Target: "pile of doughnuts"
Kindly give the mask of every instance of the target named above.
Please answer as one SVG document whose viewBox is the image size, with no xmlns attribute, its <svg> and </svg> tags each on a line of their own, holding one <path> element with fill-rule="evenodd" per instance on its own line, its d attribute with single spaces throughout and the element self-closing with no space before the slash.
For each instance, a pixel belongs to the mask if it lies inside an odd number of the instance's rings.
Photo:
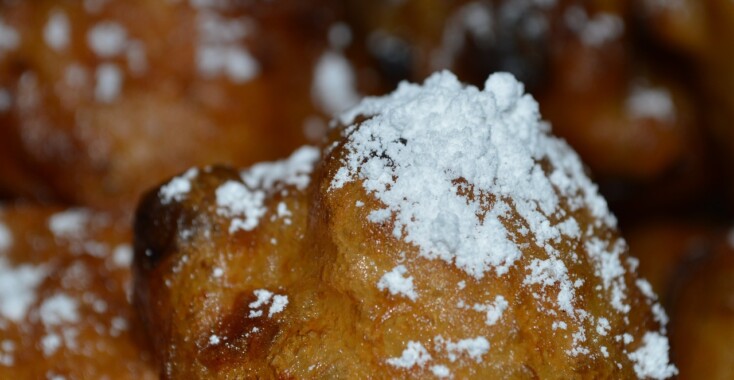
<svg viewBox="0 0 734 380">
<path fill-rule="evenodd" d="M 78 379 L 221 378 L 731 378 L 734 371 L 734 229 L 734 132 L 728 122 L 732 117 L 734 3 L 723 0 L 688 1 L 380 0 L 169 0 L 0 1 L 0 378 Z"/>
</svg>

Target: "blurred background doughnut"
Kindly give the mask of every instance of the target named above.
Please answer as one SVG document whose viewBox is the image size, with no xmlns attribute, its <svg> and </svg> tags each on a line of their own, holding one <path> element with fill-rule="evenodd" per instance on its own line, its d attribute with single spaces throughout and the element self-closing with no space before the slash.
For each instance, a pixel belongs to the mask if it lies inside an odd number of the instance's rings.
<svg viewBox="0 0 734 380">
<path fill-rule="evenodd" d="M 157 379 L 157 371 L 152 364 L 145 337 L 140 334 L 137 318 L 129 302 L 130 264 L 132 257 L 129 226 L 112 216 L 79 208 L 73 209 L 21 205 L 0 209 L 0 378 L 47 379 L 64 378 Z"/>
<path fill-rule="evenodd" d="M 337 1 L 293 1 L 261 2 L 215 1 L 169 2 L 137 0 L 67 2 L 49 1 L 0 3 L 0 118 L 0 186 L 6 193 L 44 200 L 49 199 L 104 208 L 130 209 L 144 189 L 190 166 L 217 163 L 242 165 L 283 156 L 310 139 L 319 140 L 329 116 L 358 101 L 357 73 L 345 56 L 351 40 L 349 28 L 339 20 L 341 12 Z M 370 79 L 364 87 L 375 88 L 378 82 Z"/>
</svg>

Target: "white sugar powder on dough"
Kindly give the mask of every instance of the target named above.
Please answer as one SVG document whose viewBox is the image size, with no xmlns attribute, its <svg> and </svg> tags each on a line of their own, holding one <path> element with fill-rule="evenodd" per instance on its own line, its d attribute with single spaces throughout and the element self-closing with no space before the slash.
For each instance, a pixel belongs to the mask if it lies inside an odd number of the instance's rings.
<svg viewBox="0 0 734 380">
<path fill-rule="evenodd" d="M 112 57 L 122 53 L 126 49 L 127 34 L 126 29 L 118 23 L 109 21 L 105 21 L 97 24 L 88 31 L 87 38 L 88 45 L 97 56 L 104 58 Z"/>
<path fill-rule="evenodd" d="M 319 155 L 318 149 L 307 146 L 297 150 L 287 159 L 274 162 L 257 164 L 240 174 L 244 183 L 233 181 L 229 181 L 220 186 L 216 191 L 217 206 L 217 214 L 232 218 L 229 230 L 231 234 L 238 230 L 251 231 L 259 225 L 259 221 L 267 211 L 265 200 L 267 193 L 275 189 L 278 184 L 285 186 L 292 186 L 299 190 L 305 189 L 310 182 L 310 174 Z"/>
<path fill-rule="evenodd" d="M 639 378 L 665 379 L 678 374 L 677 368 L 669 362 L 669 343 L 667 337 L 655 332 L 647 332 L 643 338 L 642 345 L 635 351 L 628 355 L 630 359 L 634 362 L 634 370 Z"/>
<path fill-rule="evenodd" d="M 16 30 L 12 26 L 8 25 L 0 17 L 0 52 L 13 50 L 19 46 L 20 40 L 20 36 Z"/>
<path fill-rule="evenodd" d="M 387 290 L 392 295 L 401 295 L 408 298 L 414 302 L 418 296 L 413 285 L 413 277 L 411 276 L 405 277 L 408 269 L 403 265 L 398 265 L 389 272 L 382 276 L 377 285 L 378 289 L 382 291 Z"/>
<path fill-rule="evenodd" d="M 674 121 L 676 116 L 675 107 L 671 94 L 667 89 L 661 88 L 655 88 L 637 85 L 632 87 L 631 92 L 628 97 L 626 103 L 626 109 L 628 114 L 634 118 L 650 118 L 665 121 Z"/>
<path fill-rule="evenodd" d="M 274 185 L 279 182 L 289 186 L 293 186 L 299 190 L 304 190 L 310 184 L 310 175 L 316 162 L 320 157 L 320 153 L 319 149 L 311 146 L 303 146 L 292 153 L 290 157 L 284 160 L 256 164 L 247 170 L 242 172 L 241 176 L 244 182 L 249 186 L 253 188 L 263 188 L 268 190 L 273 189 Z"/>
<path fill-rule="evenodd" d="M 225 75 L 235 83 L 244 83 L 256 77 L 260 71 L 259 63 L 244 46 L 243 39 L 251 33 L 252 25 L 248 20 L 240 19 L 229 20 L 212 11 L 206 10 L 200 12 L 197 16 L 198 42 L 197 41 L 196 59 L 198 70 L 204 77 L 215 77 L 219 75 Z"/>
<path fill-rule="evenodd" d="M 464 339 L 455 342 L 445 339 L 441 336 L 434 337 L 436 351 L 437 350 L 445 349 L 448 359 L 452 362 L 456 361 L 460 355 L 466 355 L 478 363 L 482 361 L 482 356 L 488 352 L 490 347 L 488 340 L 484 337 L 480 337 Z"/>
<path fill-rule="evenodd" d="M 120 244 L 114 248 L 112 259 L 114 263 L 117 267 L 124 268 L 128 268 L 132 264 L 133 258 L 133 251 L 132 247 L 128 244 Z"/>
<path fill-rule="evenodd" d="M 360 98 L 356 91 L 355 76 L 352 67 L 347 59 L 341 54 L 334 52 L 326 52 L 321 56 L 314 69 L 314 79 L 311 91 L 313 100 L 328 114 L 335 114 L 342 112 L 356 104 Z"/>
<path fill-rule="evenodd" d="M 430 367 L 432 374 L 438 378 L 447 378 L 451 377 L 451 373 L 447 366 L 441 365 L 435 365 Z"/>
<path fill-rule="evenodd" d="M 15 322 L 19 322 L 25 318 L 29 307 L 37 300 L 36 289 L 43 280 L 47 273 L 47 269 L 41 266 L 23 265 L 13 267 L 8 263 L 4 257 L 0 257 L 0 316 Z"/>
<path fill-rule="evenodd" d="M 490 304 L 486 305 L 478 304 L 473 305 L 473 310 L 486 313 L 486 318 L 485 323 L 490 326 L 495 324 L 502 316 L 504 312 L 507 308 L 509 304 L 505 298 L 501 295 L 496 297 L 494 302 Z"/>
<path fill-rule="evenodd" d="M 525 249 L 514 243 L 518 233 L 546 252 L 547 258 L 526 259 L 523 284 L 534 291 L 533 298 L 567 314 L 574 323 L 569 328 L 573 343 L 568 352 L 573 355 L 596 355 L 583 343 L 609 333 L 608 318 L 577 307 L 585 302 L 578 298 L 576 289 L 586 283 L 567 267 L 567 261 L 579 261 L 575 254 L 569 257 L 562 245 L 580 243 L 579 250 L 585 251 L 600 285 L 598 289 L 618 314 L 630 312 L 625 275 L 633 266 L 631 261 L 622 262 L 627 247 L 623 239 L 603 240 L 595 236 L 595 231 L 616 228 L 616 221 L 596 187 L 586 175 L 581 161 L 566 143 L 550 134 L 550 125 L 541 121 L 536 102 L 510 74 L 501 73 L 490 76 L 483 90 L 461 84 L 452 73 L 442 72 L 430 76 L 423 85 L 401 83 L 395 92 L 383 97 L 367 98 L 338 119 L 345 127 L 344 158 L 330 184 L 330 191 L 336 191 L 348 182 L 361 181 L 362 186 L 385 206 L 368 214 L 368 220 L 374 223 L 392 223 L 394 236 L 416 246 L 421 257 L 444 260 L 479 280 L 490 272 L 502 277 L 521 258 Z M 568 212 L 586 212 L 594 221 L 583 229 Z M 493 322 L 504 304 L 500 302 L 492 309 L 479 305 L 480 310 L 488 312 L 488 323 Z M 508 230 L 506 220 L 515 219 L 518 229 Z M 359 115 L 363 117 L 358 125 L 353 124 Z M 475 349 L 483 341 L 473 340 Z"/>
<path fill-rule="evenodd" d="M 413 341 L 409 341 L 406 348 L 403 351 L 400 357 L 386 359 L 388 364 L 398 368 L 408 369 L 416 366 L 423 367 L 426 363 L 432 359 L 431 356 L 425 348 L 420 342 Z"/>
<path fill-rule="evenodd" d="M 54 50 L 59 51 L 64 50 L 69 45 L 70 39 L 70 23 L 67 15 L 63 12 L 59 10 L 52 11 L 46 24 L 43 31 L 44 40 L 47 45 Z"/>
<path fill-rule="evenodd" d="M 268 317 L 272 317 L 274 315 L 283 311 L 288 304 L 288 300 L 287 296 L 283 295 L 274 295 L 272 299 L 272 303 L 269 310 Z"/>
<path fill-rule="evenodd" d="M 122 90 L 123 80 L 124 78 L 122 70 L 115 64 L 109 63 L 105 63 L 98 66 L 95 73 L 95 77 L 96 83 L 94 93 L 96 101 L 103 103 L 110 103 L 117 99 Z"/>
<path fill-rule="evenodd" d="M 260 218 L 265 214 L 267 210 L 264 205 L 265 196 L 265 192 L 261 190 L 251 190 L 245 184 L 235 181 L 227 181 L 216 190 L 217 214 L 232 218 L 230 225 L 229 232 L 233 233 L 239 230 L 250 231 L 258 226 Z"/>
<path fill-rule="evenodd" d="M 75 323 L 79 321 L 79 316 L 78 312 L 79 302 L 75 299 L 63 293 L 61 294 L 57 294 L 45 300 L 40 307 L 39 312 L 42 323 L 47 327 L 60 325 L 64 323 Z"/>
<path fill-rule="evenodd" d="M 71 209 L 54 214 L 48 219 L 48 229 L 58 238 L 79 238 L 84 235 L 91 216 L 88 210 L 82 209 Z"/>
<path fill-rule="evenodd" d="M 162 186 L 159 191 L 159 194 L 162 204 L 168 204 L 173 201 L 179 202 L 183 201 L 191 189 L 191 181 L 197 177 L 198 173 L 198 168 L 191 168 L 181 175 L 174 178 L 166 184 Z"/>
<path fill-rule="evenodd" d="M 549 243 L 562 237 L 561 229 L 551 224 L 550 217 L 559 208 L 559 197 L 553 189 L 560 186 L 561 195 L 571 198 L 581 197 L 594 216 L 610 224 L 614 222 L 596 188 L 585 175 L 581 164 L 569 148 L 559 140 L 550 136 L 548 125 L 540 122 L 537 103 L 528 95 L 523 94 L 523 86 L 508 74 L 494 74 L 487 81 L 484 92 L 472 86 L 465 87 L 449 72 L 433 74 L 422 87 L 402 82 L 393 94 L 379 98 L 368 98 L 342 116 L 340 121 L 347 126 L 359 115 L 371 116 L 348 136 L 346 147 L 348 155 L 332 181 L 331 189 L 339 189 L 345 182 L 362 179 L 365 188 L 386 205 L 386 209 L 396 217 L 394 235 L 417 245 L 423 257 L 444 259 L 479 279 L 492 269 L 502 275 L 522 255 L 501 220 L 514 208 L 530 227 L 539 246 L 551 250 Z M 459 178 L 473 185 L 474 201 L 457 194 Z M 537 160 L 550 160 L 556 179 L 546 177 Z M 482 196 L 489 194 L 497 197 L 496 203 L 481 202 Z M 383 215 L 379 209 L 375 215 Z"/>
</svg>

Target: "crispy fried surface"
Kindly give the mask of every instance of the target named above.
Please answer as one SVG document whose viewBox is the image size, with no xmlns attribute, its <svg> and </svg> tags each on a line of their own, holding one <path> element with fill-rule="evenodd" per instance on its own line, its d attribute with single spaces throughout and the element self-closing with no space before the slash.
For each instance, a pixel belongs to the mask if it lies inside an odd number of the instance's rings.
<svg viewBox="0 0 734 380">
<path fill-rule="evenodd" d="M 70 379 L 95 378 L 124 379 L 156 379 L 156 371 L 150 362 L 151 357 L 128 298 L 131 252 L 129 230 L 110 216 L 81 209 L 65 210 L 53 207 L 14 206 L 0 210 L 0 221 L 3 228 L 3 245 L 0 249 L 0 259 L 3 288 L 0 293 L 0 377 L 36 379 L 60 376 Z"/>
<path fill-rule="evenodd" d="M 221 215 L 215 193 L 230 181 L 243 182 L 237 172 L 221 167 L 202 171 L 191 181 L 191 189 L 178 200 L 166 202 L 160 189 L 148 193 L 139 207 L 136 222 L 135 301 L 144 318 L 166 378 L 234 378 L 251 376 L 263 378 L 424 378 L 432 375 L 433 365 L 443 365 L 457 378 L 630 378 L 636 376 L 627 355 L 638 348 L 644 332 L 659 328 L 648 301 L 635 284 L 635 274 L 625 276 L 630 313 L 614 312 L 588 259 L 572 260 L 574 254 L 584 258 L 583 242 L 560 242 L 569 271 L 584 279 L 576 290 L 590 314 L 609 316 L 610 331 L 599 334 L 593 318 L 583 322 L 557 312 L 558 287 L 523 286 L 525 264 L 546 254 L 533 243 L 532 234 L 518 241 L 525 256 L 504 276 L 488 275 L 479 281 L 445 261 L 419 258 L 416 247 L 393 236 L 391 222 L 374 224 L 366 217 L 381 204 L 355 181 L 335 191 L 328 188 L 341 163 L 339 158 L 345 153 L 341 142 L 318 163 L 309 187 L 301 192 L 292 186 L 277 185 L 265 190 L 265 213 L 252 231 L 230 231 L 232 220 Z M 421 291 L 414 301 L 377 288 L 380 278 L 398 265 L 404 265 L 413 276 L 413 286 Z M 433 361 L 403 369 L 389 363 L 389 358 L 399 358 L 409 342 L 422 342 Z M 489 353 L 482 360 L 461 351 L 451 351 L 445 343 L 484 335 L 490 343 Z M 492 302 L 497 294 L 508 295 L 509 308 L 495 324 L 487 325 L 485 313 L 459 306 Z M 581 230 L 595 229 L 594 235 L 611 245 L 618 238 L 617 231 L 595 227 L 588 210 L 583 208 L 573 214 L 579 221 Z M 264 289 L 288 298 L 284 311 L 271 315 L 273 302 L 259 305 L 257 291 Z M 598 354 L 572 356 L 569 352 L 578 346 L 572 334 L 582 327 L 588 336 L 585 345 L 592 353 L 605 347 L 608 357 Z M 634 343 L 623 342 L 622 334 L 629 334 Z M 568 329 L 558 328 L 558 322 L 565 322 Z"/>
</svg>

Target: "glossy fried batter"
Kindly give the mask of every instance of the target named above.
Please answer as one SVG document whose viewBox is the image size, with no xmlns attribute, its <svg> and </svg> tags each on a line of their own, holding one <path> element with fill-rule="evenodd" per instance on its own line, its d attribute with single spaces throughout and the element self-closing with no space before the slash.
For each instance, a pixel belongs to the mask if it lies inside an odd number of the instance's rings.
<svg viewBox="0 0 734 380">
<path fill-rule="evenodd" d="M 408 105 L 381 119 L 380 99 L 365 103 L 361 116 L 331 131 L 331 142 L 320 151 L 303 147 L 287 161 L 256 166 L 241 172 L 218 167 L 189 171 L 147 194 L 138 208 L 135 230 L 135 299 L 155 348 L 165 378 L 411 378 L 444 377 L 469 378 L 668 378 L 676 370 L 667 364 L 667 339 L 659 333 L 664 316 L 653 312 L 654 295 L 636 276 L 612 220 L 598 215 L 607 205 L 580 200 L 596 199 L 593 185 L 568 198 L 559 187 L 553 191 L 560 201 L 550 224 L 561 223 L 560 217 L 574 219 L 580 235 L 555 240 L 544 246 L 538 243 L 547 229 L 532 225 L 521 202 L 512 204 L 496 229 L 506 228 L 521 255 L 513 264 L 478 273 L 469 258 L 444 259 L 440 248 L 453 243 L 438 239 L 437 251 L 426 255 L 419 244 L 407 242 L 407 230 L 416 219 L 408 220 L 400 233 L 397 210 L 385 219 L 377 217 L 388 201 L 364 187 L 371 179 L 358 173 L 378 173 L 374 165 L 400 166 L 398 146 L 425 148 L 418 136 L 396 138 L 384 130 L 387 141 L 376 135 L 384 123 L 407 121 Z M 423 90 L 403 85 L 397 92 L 407 97 L 395 104 L 423 104 L 449 88 L 458 92 L 450 99 L 460 99 L 457 80 L 445 72 L 427 81 L 425 97 L 410 98 L 411 91 Z M 475 184 L 457 179 L 453 191 L 468 202 L 483 202 L 481 223 L 490 223 L 490 210 L 499 205 L 501 194 L 478 194 L 473 191 Z M 500 75 L 487 84 L 507 111 L 532 107 L 533 102 L 506 89 L 512 82 Z M 374 137 L 364 159 L 349 156 L 357 151 L 355 136 Z M 539 174 L 548 177 L 558 163 L 550 153 Z M 441 236 L 453 226 L 438 219 L 432 236 Z M 455 120 L 436 109 L 435 119 L 461 123 L 476 119 Z M 562 144 L 565 159 L 575 162 L 575 156 Z M 461 140 L 449 140 L 443 148 L 449 150 Z M 527 115 L 506 116 L 519 123 Z M 360 168 L 349 177 L 350 162 Z M 449 207 L 439 204 L 439 212 L 449 212 Z"/>
<path fill-rule="evenodd" d="M 14 194 L 106 208 L 131 209 L 140 194 L 157 182 L 191 166 L 218 163 L 240 165 L 281 157 L 306 141 L 305 128 L 310 128 L 334 110 L 320 107 L 316 71 L 323 55 L 330 52 L 346 66 L 345 86 L 356 86 L 356 76 L 339 50 L 328 43 L 329 28 L 339 21 L 339 7 L 330 1 L 240 2 L 236 1 L 186 2 L 135 0 L 64 2 L 50 1 L 0 2 L 0 32 L 4 41 L 0 46 L 0 163 L 0 187 Z"/>
<path fill-rule="evenodd" d="M 0 212 L 0 379 L 49 379 L 62 377 L 68 379 L 155 379 L 157 370 L 152 366 L 150 353 L 139 328 L 138 320 L 128 300 L 132 249 L 129 243 L 130 231 L 110 216 L 83 209 L 67 209 L 26 205 L 3 208 Z"/>
</svg>

